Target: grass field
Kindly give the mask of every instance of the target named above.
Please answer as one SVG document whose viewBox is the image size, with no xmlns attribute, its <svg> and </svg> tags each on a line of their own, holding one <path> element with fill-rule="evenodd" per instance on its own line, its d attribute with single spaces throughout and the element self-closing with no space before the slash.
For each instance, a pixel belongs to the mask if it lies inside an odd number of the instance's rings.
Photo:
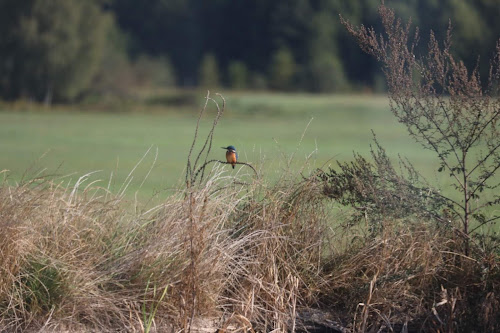
<svg viewBox="0 0 500 333">
<path fill-rule="evenodd" d="M 122 186 L 128 174 L 151 146 L 150 152 L 135 171 L 127 194 L 133 194 L 140 186 L 139 196 L 146 198 L 156 193 L 167 194 L 182 181 L 186 160 L 196 125 L 197 114 L 203 105 L 203 96 L 200 92 L 199 101 L 188 106 L 137 105 L 132 111 L 122 112 L 101 110 L 97 111 L 92 106 L 76 109 L 59 106 L 49 111 L 35 105 L 2 105 L 0 115 L 0 170 L 9 169 L 9 178 L 16 181 L 22 178 L 23 174 L 32 175 L 41 169 L 46 169 L 49 174 L 65 175 L 74 174 L 65 180 L 74 182 L 80 175 L 93 171 L 99 171 L 92 179 L 102 179 L 102 186 L 107 186 L 112 172 L 111 187 L 116 191 Z M 209 158 L 223 159 L 225 152 L 218 147 L 232 145 L 237 147 L 241 161 L 246 161 L 261 169 L 265 177 L 272 180 L 286 169 L 286 161 L 294 154 L 292 168 L 303 166 L 307 155 L 312 155 L 305 171 L 336 164 L 335 160 L 345 161 L 351 159 L 353 150 L 368 155 L 372 138 L 371 130 L 375 131 L 380 142 L 387 150 L 390 156 L 396 158 L 398 153 L 409 158 L 422 173 L 433 180 L 437 166 L 437 160 L 408 137 L 403 126 L 398 124 L 388 108 L 388 99 L 384 96 L 360 95 L 333 95 L 224 93 L 227 103 L 226 111 L 215 132 L 214 141 L 215 146 Z M 211 105 L 209 114 L 202 121 L 200 137 L 204 138 L 210 127 L 215 108 Z M 143 181 L 152 166 L 153 168 L 142 186 Z"/>
</svg>

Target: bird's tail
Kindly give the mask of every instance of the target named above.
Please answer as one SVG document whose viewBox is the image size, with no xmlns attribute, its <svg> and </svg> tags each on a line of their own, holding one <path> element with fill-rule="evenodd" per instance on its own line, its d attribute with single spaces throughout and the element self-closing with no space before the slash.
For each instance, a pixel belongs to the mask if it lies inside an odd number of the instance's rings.
<svg viewBox="0 0 500 333">
<path fill-rule="evenodd" d="M 232 164 L 232 168 L 234 169 L 235 168 L 235 164 Z"/>
</svg>

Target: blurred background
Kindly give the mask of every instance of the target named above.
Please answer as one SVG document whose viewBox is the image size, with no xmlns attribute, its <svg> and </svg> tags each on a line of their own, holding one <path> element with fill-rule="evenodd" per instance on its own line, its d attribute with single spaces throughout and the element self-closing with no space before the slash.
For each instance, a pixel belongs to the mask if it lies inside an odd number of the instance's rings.
<svg viewBox="0 0 500 333">
<path fill-rule="evenodd" d="M 340 24 L 339 13 L 354 23 L 380 28 L 377 12 L 378 1 L 356 0 L 349 1 L 331 0 L 257 0 L 249 1 L 219 0 L 213 1 L 191 0 L 86 0 L 0 0 L 0 96 L 9 100 L 22 98 L 40 101 L 74 102 L 93 96 L 112 94 L 130 94 L 138 87 L 220 87 L 243 90 L 305 91 L 309 92 L 384 91 L 384 81 L 377 62 L 362 53 Z M 434 30 L 438 37 L 442 37 L 451 18 L 454 28 L 454 51 L 472 67 L 479 56 L 488 60 L 500 31 L 500 7 L 497 0 L 399 0 L 386 2 L 405 20 L 411 19 L 420 28 L 424 47 L 430 29 Z"/>
<path fill-rule="evenodd" d="M 339 14 L 356 24 L 370 25 L 380 32 L 380 24 L 377 13 L 378 2 L 365 0 L 216 0 L 212 1 L 194 0 L 0 0 L 0 171 L 9 170 L 9 178 L 18 179 L 31 167 L 55 170 L 59 173 L 99 170 L 115 174 L 118 185 L 150 146 L 159 151 L 148 155 L 155 167 L 144 187 L 158 191 L 172 186 L 181 176 L 199 110 L 207 90 L 222 93 L 226 98 L 228 108 L 216 136 L 216 147 L 235 144 L 245 160 L 262 162 L 271 155 L 290 154 L 299 148 L 305 157 L 314 152 L 316 168 L 333 159 L 348 160 L 354 151 L 368 152 L 373 129 L 394 154 L 404 152 L 432 178 L 434 167 L 420 148 L 406 138 L 404 129 L 392 119 L 384 93 L 386 89 L 382 70 L 377 62 L 362 52 L 340 23 Z M 386 2 L 404 21 L 409 19 L 420 28 L 420 54 L 424 54 L 431 28 L 442 41 L 450 19 L 453 26 L 453 51 L 471 68 L 478 64 L 483 77 L 487 76 L 488 64 L 484 59 L 490 58 L 500 31 L 500 6 L 497 0 L 400 0 Z M 144 174 L 151 168 L 146 164 Z M 267 166 L 268 170 L 281 170 Z"/>
</svg>

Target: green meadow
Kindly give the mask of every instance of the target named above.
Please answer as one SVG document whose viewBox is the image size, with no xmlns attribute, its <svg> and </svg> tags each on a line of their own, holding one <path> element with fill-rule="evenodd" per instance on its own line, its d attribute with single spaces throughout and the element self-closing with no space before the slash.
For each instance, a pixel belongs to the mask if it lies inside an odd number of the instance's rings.
<svg viewBox="0 0 500 333">
<path fill-rule="evenodd" d="M 13 182 L 32 177 L 40 172 L 61 177 L 62 183 L 74 183 L 83 174 L 95 172 L 90 179 L 100 181 L 100 185 L 116 192 L 126 183 L 127 176 L 132 172 L 126 194 L 130 196 L 137 192 L 142 199 L 156 195 L 162 198 L 182 184 L 186 160 L 194 134 L 198 114 L 204 104 L 204 94 L 200 93 L 197 101 L 187 105 L 170 105 L 141 103 L 123 109 L 88 106 L 70 107 L 58 106 L 50 110 L 38 105 L 2 105 L 0 115 L 0 171 L 5 170 L 1 175 Z M 218 147 L 236 145 L 241 160 L 252 164 L 268 179 L 276 179 L 287 170 L 296 170 L 306 174 L 316 169 L 335 165 L 337 161 L 349 161 L 355 151 L 369 156 L 373 130 L 390 156 L 396 159 L 398 154 L 408 158 L 430 181 L 436 181 L 437 158 L 409 138 L 404 127 L 396 121 L 389 109 L 387 96 L 366 95 L 328 95 L 249 93 L 225 93 L 226 108 L 214 134 L 214 146 L 208 159 L 224 159 L 224 151 Z M 209 103 L 207 113 L 201 120 L 199 142 L 203 141 L 211 126 L 216 110 L 214 103 Z M 229 166 L 224 166 L 226 172 L 248 172 L 242 165 L 232 171 Z"/>
</svg>

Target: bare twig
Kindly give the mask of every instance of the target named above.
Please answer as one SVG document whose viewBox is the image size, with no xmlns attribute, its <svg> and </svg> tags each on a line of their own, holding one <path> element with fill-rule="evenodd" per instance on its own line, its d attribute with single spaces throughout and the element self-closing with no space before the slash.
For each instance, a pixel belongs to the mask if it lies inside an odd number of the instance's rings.
<svg viewBox="0 0 500 333">
<path fill-rule="evenodd" d="M 196 182 L 197 177 L 200 172 L 202 172 L 203 174 L 204 169 L 211 163 L 216 162 L 222 164 L 232 164 L 232 163 L 225 161 L 223 161 L 214 159 L 212 160 L 207 161 L 202 165 L 198 169 L 194 174 L 193 179 L 193 183 Z M 243 162 L 235 162 L 234 164 L 244 165 L 250 167 L 254 172 L 256 177 L 257 176 L 258 178 L 258 173 L 254 167 L 251 164 Z"/>
</svg>

